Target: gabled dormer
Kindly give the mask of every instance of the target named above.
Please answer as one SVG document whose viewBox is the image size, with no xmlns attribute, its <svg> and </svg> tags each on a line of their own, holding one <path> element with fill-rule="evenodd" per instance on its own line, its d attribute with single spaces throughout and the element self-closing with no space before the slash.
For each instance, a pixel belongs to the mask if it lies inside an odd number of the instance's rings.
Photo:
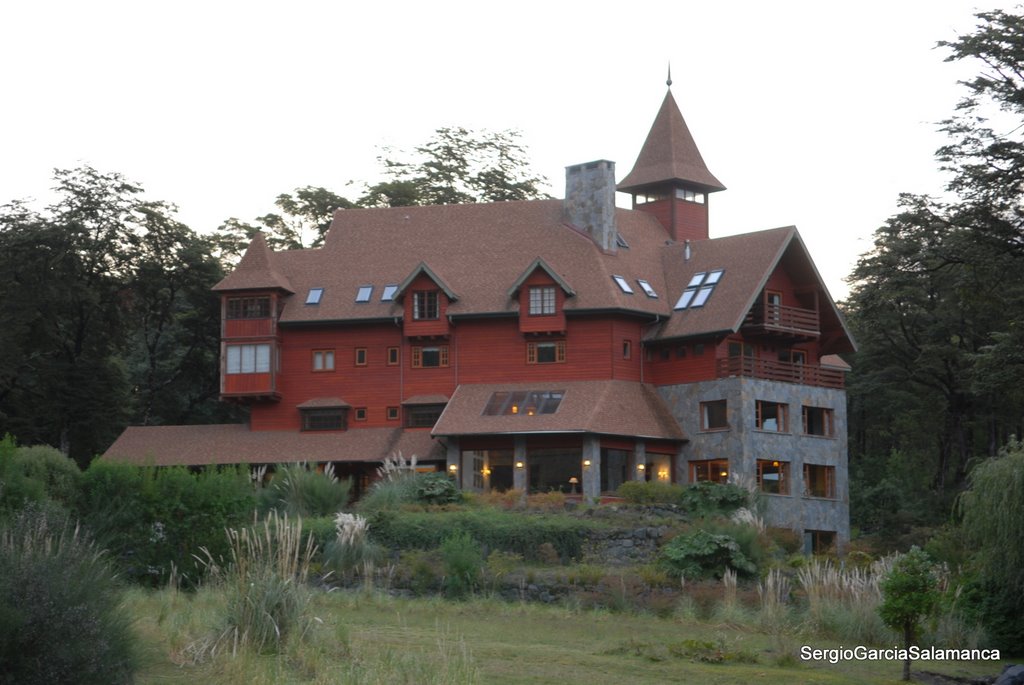
<svg viewBox="0 0 1024 685">
<path fill-rule="evenodd" d="M 512 285 L 508 292 L 509 298 L 519 301 L 519 331 L 525 334 L 547 334 L 564 332 L 566 328 L 564 305 L 566 298 L 575 296 L 575 291 L 539 256 L 527 268 Z"/>
<path fill-rule="evenodd" d="M 442 278 L 433 271 L 422 261 L 399 285 L 395 294 L 395 299 L 401 302 L 404 310 L 403 329 L 404 335 L 408 337 L 443 337 L 449 335 L 450 327 L 448 316 L 448 307 L 458 299 Z"/>
<path fill-rule="evenodd" d="M 669 89 L 632 170 L 617 186 L 617 191 L 631 193 L 633 200 L 633 208 L 654 215 L 676 241 L 709 239 L 709 194 L 726 189 L 708 169 Z"/>
</svg>

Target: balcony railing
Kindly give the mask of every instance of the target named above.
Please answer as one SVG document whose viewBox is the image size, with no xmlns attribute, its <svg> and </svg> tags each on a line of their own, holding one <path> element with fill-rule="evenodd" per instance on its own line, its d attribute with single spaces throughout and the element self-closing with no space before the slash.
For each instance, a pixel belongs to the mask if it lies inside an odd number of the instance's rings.
<svg viewBox="0 0 1024 685">
<path fill-rule="evenodd" d="M 755 305 L 748 314 L 744 322 L 744 327 L 751 327 L 760 329 L 765 332 L 777 332 L 800 336 L 808 336 L 815 337 L 820 334 L 820 317 L 816 310 L 805 309 L 768 303 Z"/>
<path fill-rule="evenodd" d="M 221 397 L 241 397 L 278 399 L 279 395 L 276 389 L 276 373 L 243 373 L 239 374 L 222 374 Z"/>
<path fill-rule="evenodd" d="M 799 364 L 748 357 L 730 357 L 718 360 L 717 368 L 718 378 L 733 377 L 746 377 L 813 386 L 840 389 L 844 387 L 845 376 L 844 372 L 815 365 Z"/>
</svg>

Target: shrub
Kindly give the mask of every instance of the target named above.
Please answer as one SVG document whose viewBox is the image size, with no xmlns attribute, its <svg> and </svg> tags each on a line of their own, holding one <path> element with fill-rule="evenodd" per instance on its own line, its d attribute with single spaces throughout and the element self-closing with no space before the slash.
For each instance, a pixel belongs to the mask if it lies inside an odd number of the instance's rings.
<svg viewBox="0 0 1024 685">
<path fill-rule="evenodd" d="M 0 443 L 0 511 L 14 511 L 27 502 L 53 501 L 66 508 L 72 506 L 77 498 L 81 473 L 74 461 L 66 457 L 54 448 L 43 445 L 18 448 L 9 434 Z"/>
<path fill-rule="evenodd" d="M 271 508 L 291 516 L 318 517 L 332 516 L 346 507 L 348 503 L 352 483 L 350 479 L 340 480 L 334 475 L 333 469 L 329 464 L 322 473 L 308 467 L 304 464 L 290 464 L 279 469 L 269 485 L 261 494 L 261 508 L 265 511 Z"/>
<path fill-rule="evenodd" d="M 367 538 L 367 520 L 360 516 L 339 512 L 334 519 L 336 533 L 334 539 L 329 542 L 324 551 L 326 564 L 343 577 L 360 574 L 368 581 L 372 579 L 373 569 L 383 557 L 383 550 Z"/>
<path fill-rule="evenodd" d="M 131 682 L 135 664 L 135 647 L 130 629 L 130 619 L 120 607 L 119 592 L 111 565 L 97 548 L 76 528 L 70 528 L 63 516 L 43 507 L 29 506 L 0 528 L 0 682 L 31 684 L 69 683 L 98 684 Z"/>
<path fill-rule="evenodd" d="M 394 473 L 390 478 L 377 481 L 359 502 L 359 509 L 368 513 L 397 510 L 408 504 L 439 505 L 462 502 L 462 494 L 447 475 L 439 472 L 427 473 L 417 473 L 405 471 Z"/>
<path fill-rule="evenodd" d="M 467 532 L 457 532 L 446 538 L 441 544 L 440 551 L 445 573 L 445 591 L 448 596 L 460 598 L 472 593 L 479 585 L 483 560 L 480 547 Z"/>
<path fill-rule="evenodd" d="M 206 547 L 216 557 L 226 556 L 230 549 L 223 535 L 226 528 L 239 526 L 251 517 L 255 504 L 252 487 L 247 473 L 239 469 L 208 469 L 199 473 L 191 473 L 183 467 L 143 467 L 98 460 L 83 475 L 78 510 L 81 519 L 96 536 L 99 543 L 108 548 L 129 579 L 156 585 L 164 584 L 174 566 L 192 581 L 201 570 L 192 554 L 201 547 Z"/>
<path fill-rule="evenodd" d="M 424 504 L 437 505 L 457 503 L 462 501 L 462 494 L 451 479 L 445 473 L 431 473 L 417 474 L 413 476 L 415 501 Z"/>
<path fill-rule="evenodd" d="M 679 502 L 685 510 L 695 516 L 708 516 L 721 515 L 726 516 L 740 508 L 750 505 L 750 493 L 745 489 L 737 485 L 707 482 L 701 482 L 683 487 Z"/>
<path fill-rule="evenodd" d="M 680 504 L 683 493 L 683 486 L 660 481 L 626 481 L 620 485 L 615 494 L 631 503 L 638 504 Z"/>
<path fill-rule="evenodd" d="M 662 548 L 661 556 L 663 561 L 671 570 L 689 578 L 714 576 L 721 576 L 728 567 L 746 575 L 753 575 L 757 573 L 757 567 L 741 550 L 737 541 L 728 535 L 712 533 L 702 529 L 678 535 Z"/>
</svg>

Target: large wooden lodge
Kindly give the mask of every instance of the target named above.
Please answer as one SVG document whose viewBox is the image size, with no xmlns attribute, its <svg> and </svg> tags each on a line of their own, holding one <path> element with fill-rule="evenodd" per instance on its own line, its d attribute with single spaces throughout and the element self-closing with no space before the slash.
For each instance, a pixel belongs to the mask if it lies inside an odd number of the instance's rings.
<svg viewBox="0 0 1024 685">
<path fill-rule="evenodd" d="M 221 397 L 249 406 L 248 425 L 128 427 L 105 457 L 161 465 L 266 464 L 300 461 L 332 464 L 364 488 L 385 456 L 400 452 L 426 467 L 449 471 L 465 489 L 575 490 L 593 499 L 630 479 L 741 482 L 766 493 L 769 523 L 801 531 L 808 550 L 844 544 L 849 535 L 844 363 L 837 355 L 853 351 L 853 342 L 795 227 L 716 238 L 709 237 L 710 196 L 725 189 L 706 166 L 669 90 L 632 170 L 616 186 L 614 163 L 604 160 L 567 167 L 565 199 L 338 211 L 322 248 L 273 252 L 258 234 L 236 269 L 214 288 L 222 303 Z M 615 208 L 616 191 L 632 196 L 632 209 Z"/>
</svg>

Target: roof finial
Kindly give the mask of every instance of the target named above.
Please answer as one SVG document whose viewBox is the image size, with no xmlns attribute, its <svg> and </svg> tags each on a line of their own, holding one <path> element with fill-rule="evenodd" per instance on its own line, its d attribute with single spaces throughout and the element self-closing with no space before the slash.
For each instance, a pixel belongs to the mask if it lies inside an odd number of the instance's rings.
<svg viewBox="0 0 1024 685">
<path fill-rule="evenodd" d="M 670 88 L 672 84 L 671 71 L 671 64 L 669 61 L 668 66 L 668 75 L 667 79 L 666 84 Z"/>
</svg>

